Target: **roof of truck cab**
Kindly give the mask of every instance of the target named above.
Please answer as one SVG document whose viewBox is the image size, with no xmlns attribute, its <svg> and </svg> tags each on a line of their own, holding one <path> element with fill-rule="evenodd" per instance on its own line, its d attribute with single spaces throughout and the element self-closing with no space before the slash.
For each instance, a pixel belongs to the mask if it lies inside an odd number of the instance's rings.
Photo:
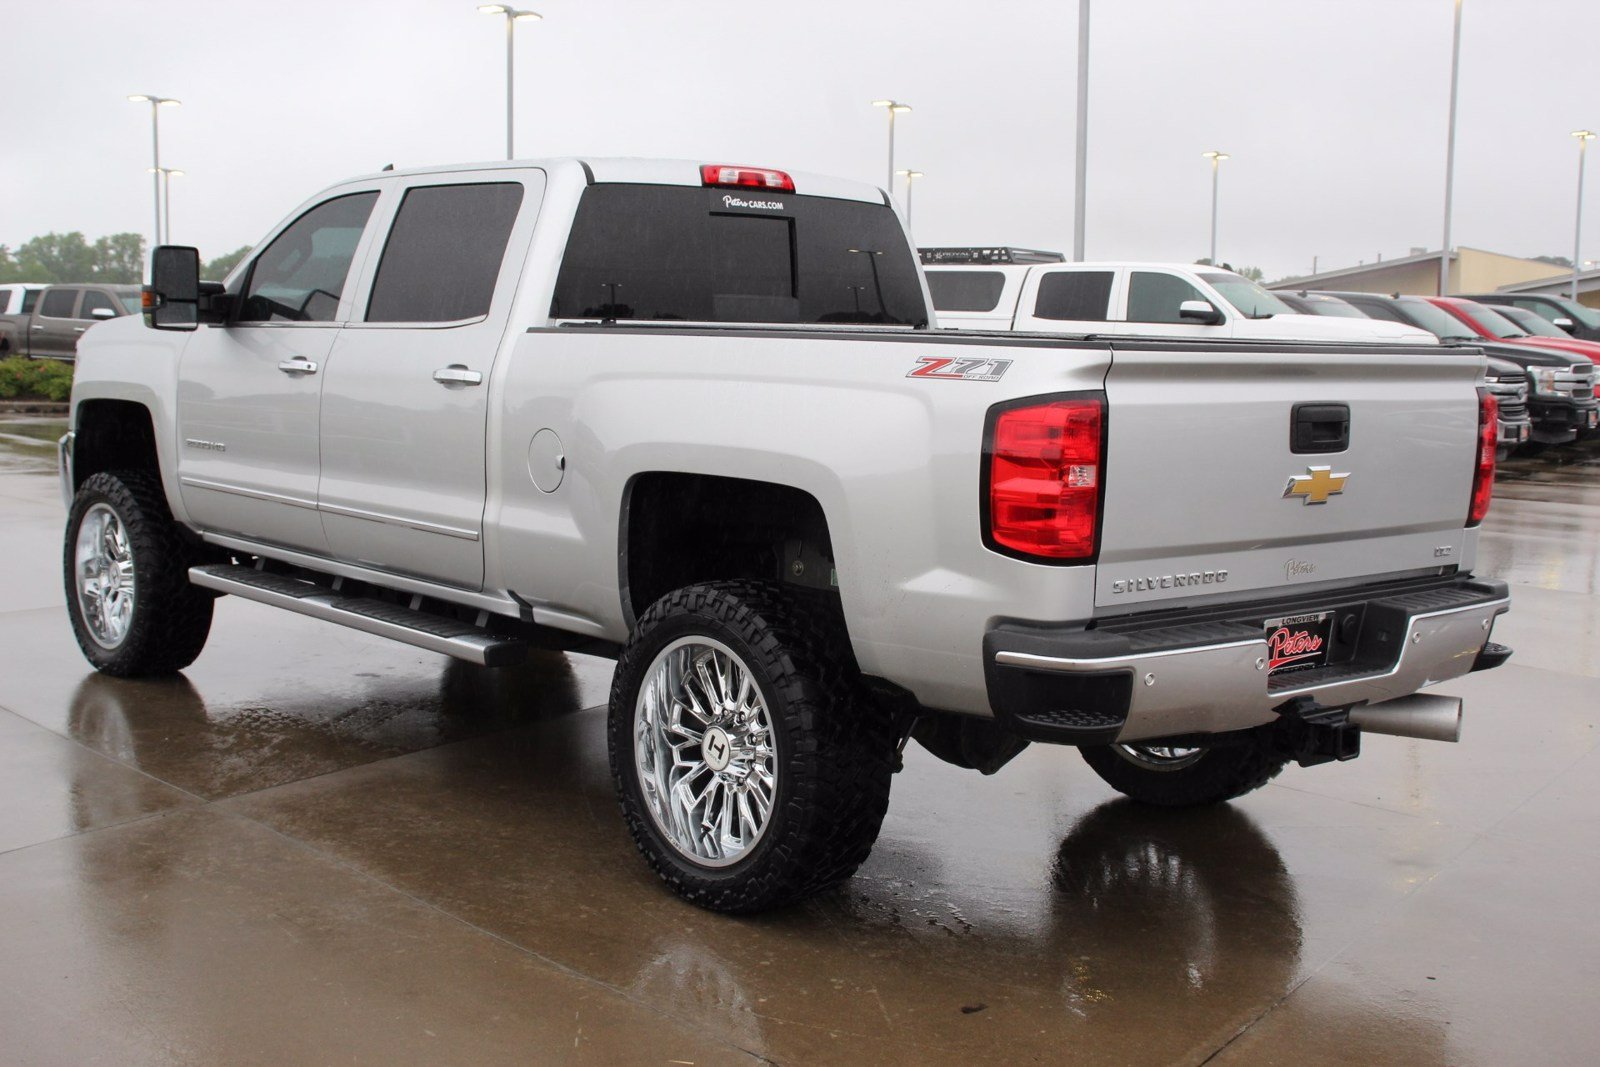
<svg viewBox="0 0 1600 1067">
<path fill-rule="evenodd" d="M 778 170 L 790 176 L 795 185 L 795 194 L 817 196 L 888 205 L 888 199 L 882 190 L 870 183 L 791 169 L 772 163 L 734 163 L 724 160 L 693 160 L 626 157 L 555 157 L 501 161 L 471 162 L 380 171 L 351 177 L 338 184 L 387 178 L 536 168 L 552 171 L 582 170 L 592 183 L 616 183 L 673 185 L 699 187 L 703 185 L 700 168 L 707 164 Z M 758 187 L 742 187 L 752 194 L 768 192 Z"/>
<path fill-rule="evenodd" d="M 974 263 L 924 264 L 924 269 L 995 269 L 1005 267 L 1054 271 L 1070 269 L 1152 269 L 1200 274 L 1209 272 L 1237 275 L 1237 271 L 1224 267 L 1166 262 L 1124 261 L 1081 261 L 1083 262 L 1015 264 L 978 264 Z"/>
</svg>

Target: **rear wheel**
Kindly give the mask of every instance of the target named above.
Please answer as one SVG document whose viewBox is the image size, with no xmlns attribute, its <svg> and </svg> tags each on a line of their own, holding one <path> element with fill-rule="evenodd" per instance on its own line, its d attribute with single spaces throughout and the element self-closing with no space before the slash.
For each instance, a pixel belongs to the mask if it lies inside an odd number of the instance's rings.
<svg viewBox="0 0 1600 1067">
<path fill-rule="evenodd" d="M 1108 784 L 1130 798 L 1149 804 L 1178 807 L 1210 804 L 1230 800 L 1261 787 L 1278 774 L 1288 759 L 1274 752 L 1268 737 L 1263 733 L 1213 747 L 1178 747 L 1133 743 L 1083 747 L 1079 750 L 1087 763 Z"/>
<path fill-rule="evenodd" d="M 646 612 L 616 666 L 608 735 L 612 770 L 625 819 L 638 848 L 658 875 L 683 898 L 714 911 L 753 912 L 790 904 L 849 879 L 869 853 L 886 813 L 895 745 L 889 718 L 867 698 L 836 616 L 775 586 L 752 582 L 721 582 L 685 587 L 661 599 Z"/>
<path fill-rule="evenodd" d="M 78 490 L 68 517 L 63 564 L 69 617 L 75 636 L 86 658 L 101 672 L 127 677 L 173 673 L 192 663 L 203 647 L 209 632 L 215 599 L 189 583 L 187 573 L 192 552 L 170 514 L 158 479 L 144 472 L 116 472 L 91 475 Z"/>
</svg>

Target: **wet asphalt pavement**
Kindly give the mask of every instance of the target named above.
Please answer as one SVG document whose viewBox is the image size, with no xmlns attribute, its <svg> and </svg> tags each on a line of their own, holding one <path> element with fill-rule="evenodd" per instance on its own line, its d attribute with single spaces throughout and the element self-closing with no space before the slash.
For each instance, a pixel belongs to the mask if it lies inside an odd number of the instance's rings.
<svg viewBox="0 0 1600 1067">
<path fill-rule="evenodd" d="M 1369 737 L 1355 763 L 1286 771 L 1263 791 L 1214 810 L 1154 813 L 1116 798 L 1070 749 L 1034 746 L 992 779 L 942 765 L 912 745 L 873 858 L 843 891 L 779 915 L 736 920 L 704 913 L 669 896 L 633 852 L 612 798 L 602 733 L 609 662 L 544 654 L 518 670 L 488 671 L 235 599 L 221 601 L 207 652 L 179 679 L 127 683 L 92 673 L 74 645 L 61 604 L 59 546 L 63 514 L 51 468 L 59 420 L 0 421 L 0 1063 L 918 1063 L 1521 1064 L 1594 1062 L 1600 1055 L 1600 937 L 1594 920 L 1600 845 L 1600 451 L 1571 450 L 1506 466 L 1485 532 L 1480 570 L 1514 582 L 1514 606 L 1494 635 L 1517 650 L 1509 666 L 1440 688 L 1468 700 L 1462 744 Z"/>
</svg>

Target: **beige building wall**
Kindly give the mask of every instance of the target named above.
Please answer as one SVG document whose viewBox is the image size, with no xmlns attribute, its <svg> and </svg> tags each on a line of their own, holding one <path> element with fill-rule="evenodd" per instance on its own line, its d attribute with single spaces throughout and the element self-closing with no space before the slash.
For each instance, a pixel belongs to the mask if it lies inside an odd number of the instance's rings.
<svg viewBox="0 0 1600 1067">
<path fill-rule="evenodd" d="M 1302 288 L 1413 295 L 1436 295 L 1438 291 L 1439 260 L 1437 255 L 1409 257 L 1274 283 L 1272 287 L 1289 290 Z M 1447 292 L 1451 294 L 1492 291 L 1506 285 L 1554 277 L 1562 273 L 1562 269 L 1550 264 L 1458 245 L 1451 260 Z"/>
</svg>

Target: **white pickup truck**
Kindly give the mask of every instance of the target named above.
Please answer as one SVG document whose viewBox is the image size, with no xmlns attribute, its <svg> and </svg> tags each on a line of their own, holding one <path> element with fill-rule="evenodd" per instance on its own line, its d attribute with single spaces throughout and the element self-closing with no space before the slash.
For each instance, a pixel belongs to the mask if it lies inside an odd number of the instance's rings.
<svg viewBox="0 0 1600 1067">
<path fill-rule="evenodd" d="M 1299 341 L 1438 343 L 1435 335 L 1407 324 L 1301 314 L 1265 288 L 1226 268 L 1166 263 L 1107 262 L 1064 263 L 1058 253 L 1006 248 L 926 248 L 919 250 L 940 324 L 944 328 L 1002 330 L 1185 338 Z"/>
<path fill-rule="evenodd" d="M 913 737 L 943 760 L 992 772 L 1032 740 L 1080 746 L 1091 767 L 1127 795 L 1166 806 L 1220 802 L 1261 786 L 1284 765 L 1354 757 L 1364 730 L 1454 739 L 1461 702 L 1417 690 L 1505 659 L 1490 635 L 1507 587 L 1471 573 L 1493 479 L 1495 415 L 1476 352 L 1429 347 L 1054 337 L 936 331 L 915 253 L 887 196 L 866 184 L 758 168 L 671 162 L 566 159 L 379 173 L 335 185 L 295 209 L 222 284 L 200 283 L 196 249 L 157 248 L 142 318 L 112 319 L 84 337 L 62 458 L 68 615 L 84 654 L 97 669 L 126 677 L 181 670 L 203 650 L 218 594 L 231 594 L 493 667 L 540 646 L 617 656 L 608 732 L 619 803 L 643 856 L 678 893 L 710 909 L 754 912 L 840 884 L 865 859 L 883 819 L 900 747 Z"/>
</svg>

